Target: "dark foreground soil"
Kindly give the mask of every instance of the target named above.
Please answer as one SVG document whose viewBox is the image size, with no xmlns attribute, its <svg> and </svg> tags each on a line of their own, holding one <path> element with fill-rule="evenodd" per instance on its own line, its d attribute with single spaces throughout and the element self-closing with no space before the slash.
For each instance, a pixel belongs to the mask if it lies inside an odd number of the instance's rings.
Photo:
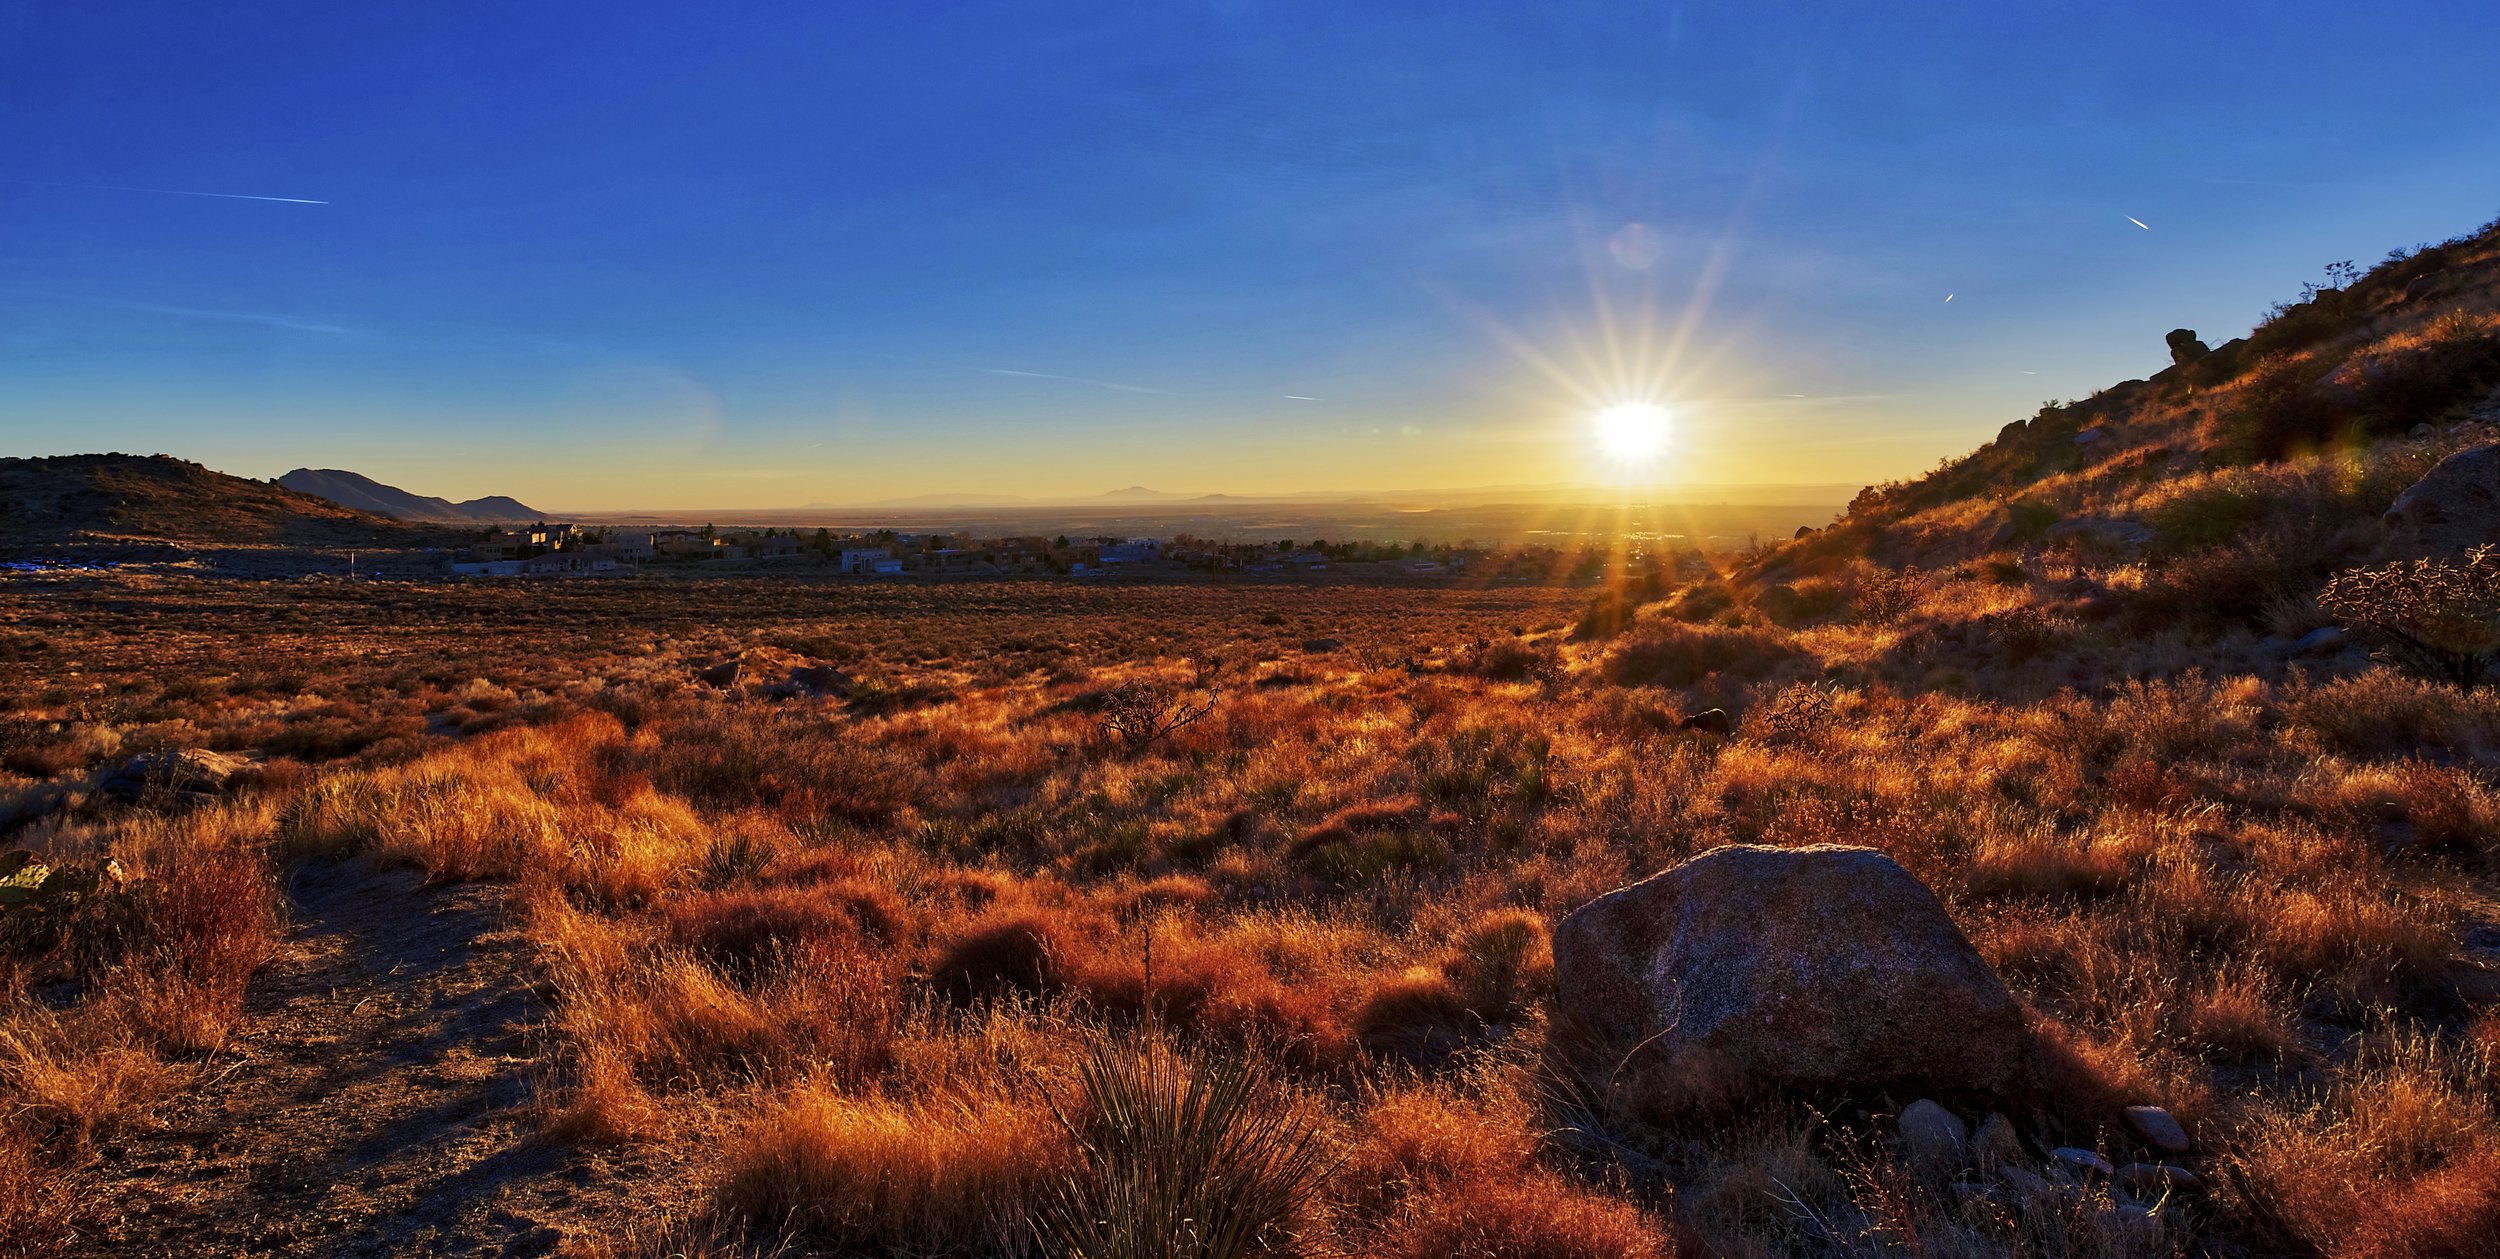
<svg viewBox="0 0 2500 1259">
<path fill-rule="evenodd" d="M 86 1215 L 70 1254 L 124 1256 L 547 1254 L 564 1239 L 554 1221 L 607 1215 L 643 1170 L 627 1159 L 535 1141 L 529 1111 L 543 1068 L 535 1025 L 544 1013 L 533 994 L 521 939 L 500 922 L 499 889 L 484 885 L 426 888 L 416 873 L 351 863 L 305 866 L 290 881 L 295 925 L 278 956 L 254 981 L 243 1026 L 151 1128 L 122 1135 L 85 1174 Z"/>
</svg>

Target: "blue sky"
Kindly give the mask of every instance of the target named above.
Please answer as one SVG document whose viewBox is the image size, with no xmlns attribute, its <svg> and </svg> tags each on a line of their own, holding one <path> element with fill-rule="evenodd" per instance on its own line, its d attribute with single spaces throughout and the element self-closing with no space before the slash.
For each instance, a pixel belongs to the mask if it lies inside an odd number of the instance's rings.
<svg viewBox="0 0 2500 1259">
<path fill-rule="evenodd" d="M 2038 405 L 2159 368 L 2168 327 L 2234 336 L 2328 262 L 2454 236 L 2500 215 L 2500 10 L 2489 4 L 1430 4 L 179 5 L 19 2 L 0 8 L 0 442 L 10 454 L 164 450 L 247 476 L 333 465 L 453 498 L 503 492 L 551 508 L 794 506 L 949 490 L 1067 495 L 1142 484 L 1230 492 L 1544 483 L 1591 475 L 1587 411 L 1639 393 L 1676 406 L 1664 483 L 1861 482 L 1917 472 Z"/>
</svg>

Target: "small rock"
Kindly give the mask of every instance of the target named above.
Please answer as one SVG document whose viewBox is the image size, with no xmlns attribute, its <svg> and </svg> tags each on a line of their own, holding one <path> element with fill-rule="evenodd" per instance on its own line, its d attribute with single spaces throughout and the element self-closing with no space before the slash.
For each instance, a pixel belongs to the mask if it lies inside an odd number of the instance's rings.
<svg viewBox="0 0 2500 1259">
<path fill-rule="evenodd" d="M 846 698 L 853 693 L 853 679 L 838 670 L 822 666 L 797 666 L 789 670 L 788 683 L 796 692 L 820 697 L 827 696 Z"/>
<path fill-rule="evenodd" d="M 1302 644 L 1302 650 L 1307 653 L 1322 654 L 1335 652 L 1341 649 L 1343 644 L 1338 640 L 1327 638 L 1315 638 L 1306 640 Z"/>
<path fill-rule="evenodd" d="M 2128 1106 L 2124 1112 L 2124 1118 L 2129 1127 L 2146 1143 L 2166 1153 L 2183 1153 L 2190 1149 L 2189 1138 L 2178 1121 L 2160 1106 Z"/>
<path fill-rule="evenodd" d="M 1733 737 L 1734 723 L 1732 717 L 1722 708 L 1714 707 L 1683 717 L 1678 724 L 1682 729 L 1708 733 L 1724 738 Z"/>
<path fill-rule="evenodd" d="M 2424 422 L 2415 425 L 2410 431 L 2410 436 L 2417 439 L 2429 438 L 2434 435 L 2436 430 L 2431 424 Z"/>
<path fill-rule="evenodd" d="M 2106 1176 L 2113 1172 L 2113 1167 L 2105 1158 L 2095 1152 L 2074 1147 L 2060 1147 L 2051 1151 L 2052 1158 L 2079 1172 L 2091 1172 Z"/>
<path fill-rule="evenodd" d="M 1968 1165 L 1970 1149 L 1968 1129 L 1960 1118 L 1933 1100 L 1920 1099 L 1904 1109 L 1899 1117 L 1898 1130 L 1905 1161 L 1925 1178 L 1937 1182 L 1945 1181 Z"/>
<path fill-rule="evenodd" d="M 2345 631 L 2337 626 L 2327 626 L 2310 631 L 2299 638 L 2295 644 L 2296 650 L 2303 653 L 2327 653 L 2343 650 L 2348 640 Z"/>
<path fill-rule="evenodd" d="M 2202 1189 L 2202 1179 L 2187 1169 L 2165 1164 L 2145 1163 L 2129 1163 L 2117 1169 L 2112 1178 L 2120 1185 L 2133 1191 L 2157 1194 L 2168 1192 L 2196 1192 Z"/>
<path fill-rule="evenodd" d="M 2048 1180 L 2020 1164 L 2009 1163 L 1997 1168 L 1997 1175 L 2002 1181 L 2022 1195 L 2031 1198 L 2046 1198 L 2057 1194 L 2057 1188 Z"/>
<path fill-rule="evenodd" d="M 2086 446 L 2098 443 L 2107 437 L 2107 430 L 2097 424 L 2077 432 L 2072 439 L 2073 445 Z"/>
<path fill-rule="evenodd" d="M 1982 1122 L 1973 1141 L 1973 1154 L 1982 1171 L 1991 1171 L 1999 1167 L 2019 1164 L 2024 1157 L 2023 1147 L 2011 1121 L 2001 1114 L 1991 1112 Z"/>
</svg>

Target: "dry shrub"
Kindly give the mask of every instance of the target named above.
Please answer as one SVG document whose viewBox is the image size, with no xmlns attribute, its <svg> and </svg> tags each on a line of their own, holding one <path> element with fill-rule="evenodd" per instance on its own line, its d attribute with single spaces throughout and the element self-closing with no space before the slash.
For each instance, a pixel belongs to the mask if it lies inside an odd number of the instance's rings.
<svg viewBox="0 0 2500 1259">
<path fill-rule="evenodd" d="M 665 1116 L 633 1074 L 631 1064 L 615 1054 L 594 1046 L 581 1054 L 570 1089 L 560 1097 L 550 1097 L 543 1105 L 544 1132 L 552 1141 L 590 1145 L 616 1145 L 665 1133 Z"/>
<path fill-rule="evenodd" d="M 1971 895 L 1985 899 L 2025 896 L 2085 900 L 2110 896 L 2124 889 L 2141 869 L 2149 852 L 2149 841 L 2142 836 L 2104 834 L 2096 837 L 2067 836 L 2042 828 L 1987 835 L 1964 875 Z"/>
<path fill-rule="evenodd" d="M 1430 815 L 1429 807 L 1411 795 L 1393 799 L 1350 805 L 1334 812 L 1309 829 L 1287 849 L 1287 858 L 1299 861 L 1328 844 L 1348 844 L 1360 836 L 1407 830 L 1424 825 Z"/>
<path fill-rule="evenodd" d="M 1158 877 L 1129 889 L 1122 898 L 1122 908 L 1131 913 L 1150 912 L 1162 909 L 1196 909 L 1209 903 L 1215 896 L 1214 890 L 1206 880 L 1195 876 L 1174 874 Z"/>
<path fill-rule="evenodd" d="M 15 1124 L 0 1129 L 0 1255 L 30 1259 L 59 1253 L 69 1235 L 73 1214 L 63 1177 L 39 1156 L 32 1133 Z"/>
<path fill-rule="evenodd" d="M 1801 654 L 1785 634 L 1753 627 L 1707 628 L 1670 621 L 1653 621 L 1645 623 L 1604 657 L 1603 671 L 1607 679 L 1620 685 L 1690 686 L 1718 672 L 1744 678 L 1760 678 Z"/>
<path fill-rule="evenodd" d="M 1358 1214 L 1376 1215 L 1389 1211 L 1408 1197 L 1452 1182 L 1509 1176 L 1532 1161 L 1538 1148 L 1528 1112 L 1511 1098 L 1489 1099 L 1464 1097 L 1454 1087 L 1413 1085 L 1383 1092 L 1363 1107 L 1352 1128 L 1355 1134 L 1336 1171 L 1334 1193 Z"/>
<path fill-rule="evenodd" d="M 1386 1058 L 1429 1066 L 1441 1063 L 1479 1037 L 1484 1025 L 1447 977 L 1432 968 L 1416 968 L 1377 985 L 1357 1006 L 1350 1019 L 1354 1033 L 1367 1050 Z"/>
<path fill-rule="evenodd" d="M 2297 733 L 2320 749 L 2364 758 L 2392 758 L 2413 754 L 2425 746 L 2459 748 L 2474 752 L 2478 759 L 2490 759 L 2481 751 L 2492 742 L 2493 728 L 2489 705 L 2479 705 L 2450 687 L 2406 676 L 2393 670 L 2374 670 L 2363 674 L 2290 689 L 2280 709 Z"/>
<path fill-rule="evenodd" d="M 803 1086 L 783 1104 L 753 1123 L 731 1149 L 716 1200 L 721 1211 L 764 1231 L 789 1230 L 835 1253 L 940 1256 L 1020 1253 L 1028 1242 L 1030 1213 L 1072 1169 L 1072 1151 L 1066 1135 L 1046 1111 L 996 1096 L 933 1098 L 911 1105 L 873 1096 L 851 1097 Z"/>
<path fill-rule="evenodd" d="M 2413 846 L 2426 853 L 2453 853 L 2485 858 L 2500 850 L 2500 804 L 2490 787 L 2465 770 L 2436 766 L 2417 758 L 2389 766 L 2367 767 L 2340 777 L 2325 804 L 2355 812 L 2359 825 L 2381 820 L 2400 820 L 2413 827 Z"/>
<path fill-rule="evenodd" d="M 1521 1020 L 1551 995 L 1553 965 L 1550 933 L 1542 915 L 1521 908 L 1482 913 L 1463 927 L 1437 966 L 1414 967 L 1377 984 L 1360 1001 L 1349 1020 L 1356 1036 L 1366 1049 L 1384 1058 L 1428 1067 L 1442 1064 L 1462 1048 L 1484 1041 L 1496 1026 Z"/>
<path fill-rule="evenodd" d="M 229 1020 L 238 1012 L 246 983 L 273 949 L 278 918 L 277 897 L 267 860 L 259 852 L 234 843 L 219 833 L 231 821 L 189 826 L 148 843 L 144 859 L 132 862 L 145 877 L 135 888 L 155 978 L 179 979 L 192 996 Z"/>
<path fill-rule="evenodd" d="M 900 748 L 847 731 L 830 730 L 799 715 L 744 713 L 735 718 L 723 712 L 688 716 L 659 724 L 633 745 L 637 764 L 657 784 L 701 804 L 726 809 L 769 808 L 800 829 L 832 819 L 858 825 L 879 825 L 919 800 L 917 778 Z"/>
<path fill-rule="evenodd" d="M 2263 971 L 2252 965 L 2229 969 L 2216 975 L 2193 998 L 2182 1015 L 2180 1034 L 2185 1041 L 2209 1058 L 2235 1062 L 2275 1061 L 2285 1058 L 2299 1042 L 2285 998 Z"/>
<path fill-rule="evenodd" d="M 1100 920 L 1061 906 L 1008 906 L 983 915 L 946 942 L 929 964 L 931 983 L 960 1001 L 1012 991 L 1050 995 L 1066 988 L 1094 947 L 1093 939 L 1107 927 Z"/>
<path fill-rule="evenodd" d="M 1467 924 L 1441 968 L 1469 1008 L 1490 1023 L 1514 1021 L 1552 994 L 1553 958 L 1550 932 L 1543 915 L 1523 908 L 1484 913 Z"/>
<path fill-rule="evenodd" d="M 1378 1254 L 1404 1259 L 1447 1259 L 1462 1256 L 1508 1259 L 1666 1259 L 1677 1252 L 1664 1225 L 1630 1201 L 1576 1186 L 1554 1173 L 1531 1170 L 1514 1179 L 1467 1182 L 1428 1200 L 1410 1199 L 1404 1213 L 1386 1228 Z"/>
<path fill-rule="evenodd" d="M 2283 1241 L 2315 1248 L 2331 1256 L 2486 1256 L 2500 1236 L 2500 1131 L 2487 1100 L 2476 1095 L 2458 1075 L 2458 1066 L 2420 1039 L 2400 1038 L 2392 1048 L 2331 1089 L 2322 1103 L 2302 1111 L 2279 1109 L 2262 1114 L 2247 1131 L 2229 1170 L 2245 1214 L 2288 1235 Z"/>
<path fill-rule="evenodd" d="M 1535 1163 L 1539 1145 L 1530 1113 L 1512 1096 L 1466 1097 L 1450 1089 L 1410 1087 L 1381 1094 L 1365 1107 L 1353 1126 L 1355 1135 L 1335 1175 L 1334 1192 L 1368 1242 L 1361 1253 L 1427 1259 L 1449 1256 L 1519 1256 L 1523 1259 L 1593 1259 L 1674 1254 L 1668 1232 L 1659 1221 L 1623 1199 L 1590 1189 Z"/>
<path fill-rule="evenodd" d="M 663 953 L 646 961 L 600 959 L 559 974 L 556 1025 L 590 1062 L 608 1054 L 646 1088 L 666 1090 L 783 1079 L 807 1070 L 847 1083 L 870 1078 L 891 1059 L 900 999 L 882 958 L 839 952 L 766 967 L 743 984 L 683 955 Z M 583 1083 L 596 1085 L 599 1077 L 585 1072 Z"/>
<path fill-rule="evenodd" d="M 1142 952 L 1132 959 L 1124 950 L 1106 950 L 1089 955 L 1074 969 L 1073 988 L 1098 1010 L 1130 1016 L 1152 1015 L 1175 1029 L 1229 1049 L 1259 1049 L 1305 1068 L 1339 1063 L 1351 1047 L 1350 1035 L 1333 1011 L 1328 991 L 1320 983 L 1281 984 L 1261 959 L 1233 942 L 1179 934 L 1154 938 L 1151 979 L 1153 1010 L 1147 1010 L 1148 973 Z"/>
<path fill-rule="evenodd" d="M 12 1029 L 0 1032 L 0 1081 L 14 1101 L 19 1123 L 76 1153 L 84 1153 L 96 1138 L 111 1133 L 176 1084 L 176 1075 L 145 1047 L 121 1032 L 40 1016 L 17 1019 Z"/>
<path fill-rule="evenodd" d="M 806 887 L 707 893 L 683 898 L 670 906 L 665 917 L 671 942 L 692 951 L 737 976 L 752 976 L 773 959 L 799 960 L 823 948 L 850 942 L 889 945 L 907 940 L 910 928 L 906 910 L 891 891 L 863 880 L 851 879 Z"/>
<path fill-rule="evenodd" d="M 2420 982 L 2442 971 L 2452 942 L 2447 925 L 2429 907 L 2400 901 L 2372 890 L 2343 885 L 2316 891 L 2292 889 L 2274 896 L 2257 916 L 2263 950 L 2278 973 L 2295 980 L 2321 981 L 2378 976 L 2400 983 Z"/>
</svg>

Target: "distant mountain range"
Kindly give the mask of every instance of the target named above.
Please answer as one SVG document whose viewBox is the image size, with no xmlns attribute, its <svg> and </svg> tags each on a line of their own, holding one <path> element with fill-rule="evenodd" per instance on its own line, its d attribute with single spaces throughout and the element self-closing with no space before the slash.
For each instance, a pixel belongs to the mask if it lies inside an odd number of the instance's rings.
<svg viewBox="0 0 2500 1259">
<path fill-rule="evenodd" d="M 359 511 L 412 522 L 467 524 L 529 522 L 545 519 L 544 514 L 507 496 L 490 496 L 455 503 L 444 498 L 418 495 L 345 470 L 299 468 L 278 478 L 275 484 Z"/>
<path fill-rule="evenodd" d="M 234 477 L 185 460 L 159 455 L 91 454 L 37 458 L 0 458 L 0 558 L 55 554 L 63 546 L 166 545 L 331 547 L 418 546 L 440 541 L 440 530 L 387 519 L 283 486 Z"/>
</svg>

